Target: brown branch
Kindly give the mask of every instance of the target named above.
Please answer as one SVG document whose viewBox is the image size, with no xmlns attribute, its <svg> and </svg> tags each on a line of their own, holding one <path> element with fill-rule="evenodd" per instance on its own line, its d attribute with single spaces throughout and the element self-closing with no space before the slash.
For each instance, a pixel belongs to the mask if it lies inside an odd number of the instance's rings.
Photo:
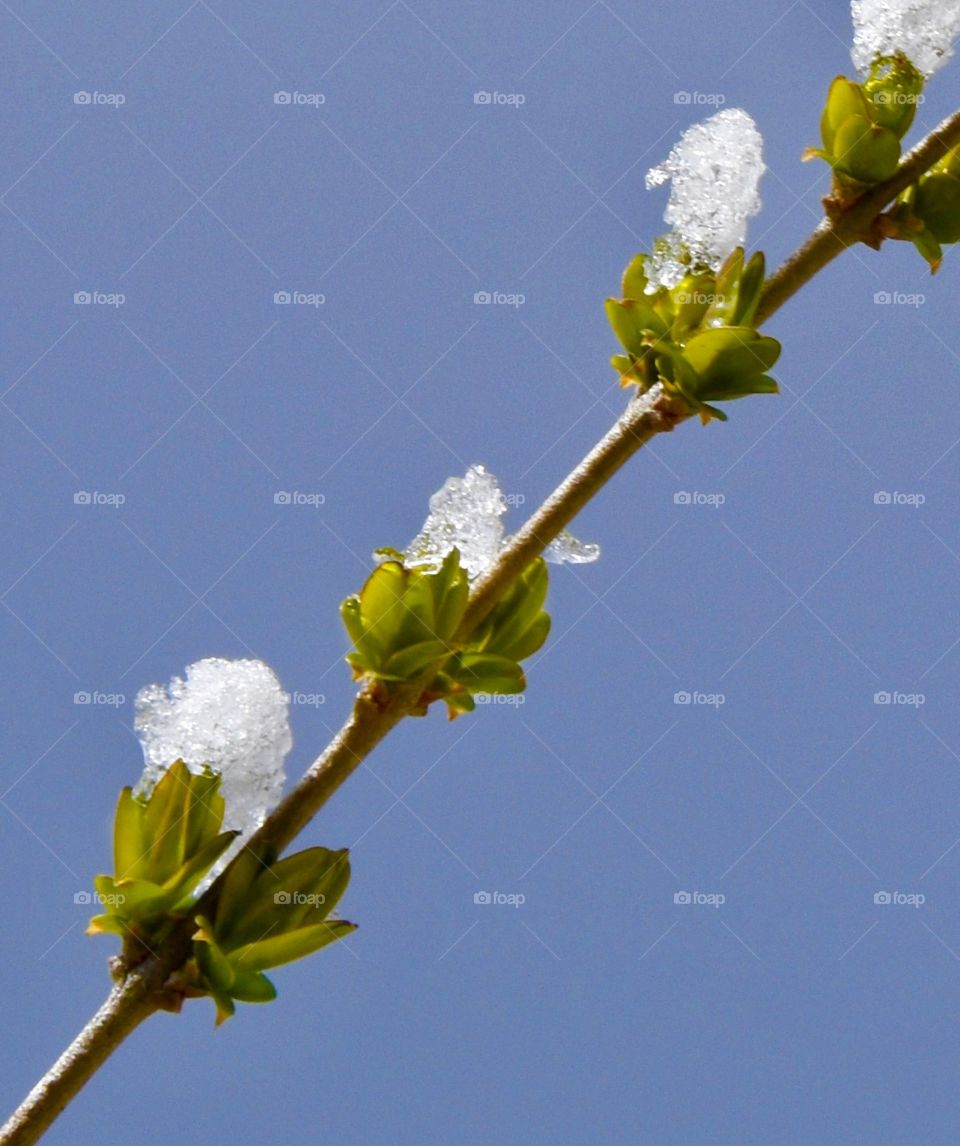
<svg viewBox="0 0 960 1146">
<path fill-rule="evenodd" d="M 505 546 L 494 566 L 474 585 L 458 640 L 468 635 L 486 616 L 519 575 L 632 456 L 655 435 L 670 431 L 690 414 L 684 404 L 665 395 L 651 395 L 635 399 L 613 427 Z M 130 971 L 0 1131 L 0 1146 L 30 1146 L 39 1139 L 61 1111 L 121 1043 L 157 1007 L 158 995 L 169 977 L 190 954 L 190 921 L 172 933 L 160 953 Z M 247 844 L 261 854 L 282 851 L 390 731 L 414 708 L 423 682 L 416 682 L 383 708 L 361 693 L 342 729 Z M 889 203 L 960 141 L 960 110 L 946 120 L 905 157 L 895 177 L 875 187 L 830 221 L 825 221 L 765 284 L 757 324 L 768 318 L 834 258 L 869 234 L 872 223 Z M 218 880 L 201 900 L 201 907 L 216 899 Z"/>
</svg>

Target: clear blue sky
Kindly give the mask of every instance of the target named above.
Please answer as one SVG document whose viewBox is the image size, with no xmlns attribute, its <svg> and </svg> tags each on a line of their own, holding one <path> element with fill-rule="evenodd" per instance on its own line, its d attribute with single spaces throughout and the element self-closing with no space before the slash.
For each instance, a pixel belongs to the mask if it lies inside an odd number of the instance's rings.
<svg viewBox="0 0 960 1146">
<path fill-rule="evenodd" d="M 481 461 L 529 508 L 555 485 L 623 407 L 607 358 L 616 349 L 601 307 L 629 257 L 659 232 L 666 193 L 643 190 L 643 176 L 688 125 L 723 105 L 748 109 L 766 136 L 765 208 L 749 235 L 776 264 L 816 225 L 825 169 L 802 164 L 830 78 L 849 67 L 849 9 L 842 2 L 409 2 L 11 2 L 3 5 L 3 284 L 0 608 L 3 649 L 0 862 L 10 881 L 4 905 L 2 1100 L 12 1106 L 104 997 L 111 942 L 83 937 L 88 910 L 73 900 L 108 863 L 112 805 L 143 764 L 130 728 L 135 691 L 207 655 L 263 657 L 291 690 L 325 699 L 295 707 L 291 774 L 307 766 L 346 713 L 351 695 L 337 604 L 362 582 L 374 547 L 407 543 L 444 477 Z M 912 247 L 847 255 L 775 319 L 783 394 L 731 404 L 728 425 L 688 425 L 638 458 L 581 517 L 576 532 L 603 545 L 602 562 L 553 576 L 554 636 L 531 670 L 527 702 L 447 723 L 439 712 L 401 727 L 310 828 L 303 842 L 353 847 L 354 879 L 342 909 L 361 929 L 339 947 L 276 973 L 277 1003 L 247 1008 L 216 1033 L 208 1001 L 148 1022 L 98 1076 L 47 1139 L 56 1144 L 144 1143 L 376 1143 L 943 1144 L 957 1141 L 960 833 L 960 567 L 957 255 L 932 280 Z M 918 126 L 931 126 L 957 103 L 957 67 L 933 81 Z M 275 504 L 279 491 L 324 495 L 323 506 Z M 526 897 L 521 906 L 474 904 L 479 890 Z M 476 291 L 525 296 L 521 305 L 473 303 Z M 676 692 L 722 695 L 724 704 L 674 704 Z M 278 306 L 275 291 L 325 297 Z M 678 891 L 715 897 L 711 903 L 674 903 Z M 875 704 L 878 691 L 925 702 Z M 83 691 L 122 703 L 75 704 Z"/>
</svg>

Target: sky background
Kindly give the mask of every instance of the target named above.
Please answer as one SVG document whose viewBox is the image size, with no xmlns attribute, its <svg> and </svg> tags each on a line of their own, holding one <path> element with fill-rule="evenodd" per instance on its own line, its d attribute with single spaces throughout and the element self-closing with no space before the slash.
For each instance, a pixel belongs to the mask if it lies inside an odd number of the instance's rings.
<svg viewBox="0 0 960 1146">
<path fill-rule="evenodd" d="M 719 3 L 356 1 L 0 3 L 6 98 L 0 103 L 4 322 L 0 350 L 0 629 L 6 669 L 0 696 L 0 866 L 10 881 L 3 914 L 1 1098 L 12 1107 L 106 995 L 112 940 L 82 935 L 91 908 L 73 901 L 109 863 L 113 803 L 143 764 L 131 727 L 135 692 L 209 655 L 262 657 L 297 695 L 289 775 L 301 773 L 347 714 L 352 693 L 337 605 L 364 581 L 374 547 L 404 545 L 421 526 L 429 493 L 476 461 L 498 474 L 516 525 L 606 430 L 625 403 L 607 359 L 617 349 L 602 309 L 628 259 L 661 232 L 666 191 L 645 192 L 642 178 L 690 124 L 724 106 L 748 109 L 765 135 L 764 209 L 749 237 L 777 265 L 818 222 L 825 167 L 802 164 L 831 77 L 849 69 L 849 8 L 838 0 Z M 600 563 L 553 572 L 553 637 L 531 665 L 525 703 L 406 722 L 346 785 L 299 842 L 352 847 L 354 876 L 341 910 L 361 928 L 343 944 L 274 974 L 281 996 L 215 1030 L 209 1000 L 148 1021 L 114 1057 L 47 1136 L 52 1145 L 183 1142 L 814 1144 L 956 1142 L 960 1061 L 960 705 L 960 565 L 957 256 L 933 280 L 911 246 L 845 256 L 768 325 L 782 342 L 781 395 L 730 404 L 728 425 L 690 423 L 645 451 L 583 512 L 575 531 L 604 548 Z M 957 68 L 933 79 L 915 131 L 930 127 L 957 105 Z M 478 890 L 526 897 L 521 906 L 474 904 Z M 478 305 L 477 291 L 515 298 Z"/>
</svg>

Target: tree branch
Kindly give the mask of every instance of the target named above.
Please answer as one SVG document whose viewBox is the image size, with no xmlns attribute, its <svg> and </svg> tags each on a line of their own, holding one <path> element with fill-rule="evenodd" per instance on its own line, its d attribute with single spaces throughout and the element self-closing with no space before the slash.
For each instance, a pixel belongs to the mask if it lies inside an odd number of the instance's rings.
<svg viewBox="0 0 960 1146">
<path fill-rule="evenodd" d="M 153 986 L 141 975 L 134 973 L 115 986 L 105 1001 L 66 1050 L 31 1091 L 0 1132 L 0 1141 L 5 1146 L 30 1146 L 38 1141 L 62 1111 L 113 1052 L 157 1007 L 152 1000 Z"/>
<path fill-rule="evenodd" d="M 633 400 L 614 426 L 507 543 L 493 567 L 475 583 L 457 640 L 462 640 L 485 618 L 514 581 L 611 478 L 650 438 L 672 429 L 691 415 L 683 402 L 656 390 Z M 115 1049 L 157 1006 L 157 993 L 190 953 L 191 920 L 173 932 L 162 950 L 127 975 L 0 1131 L 0 1146 L 32 1146 Z M 355 702 L 351 716 L 310 768 L 246 845 L 261 854 L 285 849 L 352 773 L 414 706 L 425 682 L 415 682 L 383 708 L 362 693 Z M 833 259 L 867 235 L 874 220 L 891 201 L 960 142 L 960 110 L 943 122 L 904 158 L 895 176 L 872 189 L 830 221 L 826 219 L 765 284 L 758 315 L 758 325 L 771 316 Z M 202 897 L 198 911 L 217 898 L 220 879 Z"/>
</svg>

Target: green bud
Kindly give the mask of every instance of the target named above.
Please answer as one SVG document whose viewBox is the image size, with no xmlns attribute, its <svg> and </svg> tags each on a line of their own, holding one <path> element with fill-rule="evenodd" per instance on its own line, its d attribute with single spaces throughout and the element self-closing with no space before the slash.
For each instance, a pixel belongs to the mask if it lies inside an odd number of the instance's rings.
<svg viewBox="0 0 960 1146">
<path fill-rule="evenodd" d="M 916 193 L 913 210 L 933 237 L 940 243 L 955 243 L 960 241 L 960 179 L 951 174 L 935 171 L 920 180 Z"/>
<path fill-rule="evenodd" d="M 863 85 L 863 92 L 872 104 L 873 120 L 891 131 L 901 140 L 912 124 L 924 85 L 924 78 L 903 55 L 877 59 L 873 64 L 870 75 Z"/>
<path fill-rule="evenodd" d="M 459 565 L 459 553 L 452 549 L 438 569 L 423 567 L 408 569 L 398 560 L 386 560 L 374 570 L 359 593 L 342 603 L 341 616 L 355 649 L 346 656 L 357 677 L 366 676 L 397 682 L 417 677 L 433 660 L 441 660 L 459 624 L 466 606 L 469 590 L 466 571 Z"/>
<path fill-rule="evenodd" d="M 834 153 L 835 136 L 841 125 L 851 117 L 858 116 L 869 120 L 871 116 L 870 107 L 859 85 L 843 76 L 837 76 L 831 84 L 821 120 L 821 134 L 824 146 L 828 153 Z"/>
<path fill-rule="evenodd" d="M 181 760 L 170 766 L 147 797 L 134 796 L 130 788 L 123 788 L 118 802 L 114 825 L 115 876 L 99 875 L 94 882 L 108 911 L 90 921 L 87 934 L 114 933 L 130 938 L 127 948 L 150 932 L 167 914 L 181 911 L 214 863 L 236 838 L 237 831 L 220 831 L 225 805 L 219 790 L 220 777 L 208 769 L 201 774 L 193 774 Z"/>
<path fill-rule="evenodd" d="M 606 313 L 615 334 L 629 354 L 636 358 L 642 357 L 651 342 L 667 334 L 667 325 L 646 300 L 630 298 L 619 300 L 610 298 L 606 302 Z"/>
<path fill-rule="evenodd" d="M 833 146 L 833 161 L 837 171 L 859 182 L 868 184 L 879 183 L 891 177 L 896 172 L 900 158 L 900 143 L 894 132 L 859 116 L 851 116 L 842 123 L 836 133 Z"/>
<path fill-rule="evenodd" d="M 944 172 L 960 179 L 960 147 L 955 147 L 935 166 L 934 170 Z"/>
<path fill-rule="evenodd" d="M 217 1025 L 234 1014 L 233 1000 L 252 1003 L 272 1001 L 277 992 L 263 971 L 300 959 L 334 942 L 356 929 L 353 923 L 329 917 L 348 886 L 350 875 L 348 851 L 313 847 L 268 865 L 249 852 L 242 853 L 229 869 L 212 919 L 197 915 L 193 946 L 196 970 L 189 994 L 208 993 L 217 1005 Z"/>
<path fill-rule="evenodd" d="M 776 392 L 765 380 L 758 385 L 758 381 L 774 365 L 780 355 L 780 345 L 775 339 L 760 335 L 748 327 L 724 327 L 705 331 L 695 336 L 684 348 L 684 356 L 687 362 L 696 372 L 700 380 L 700 397 L 712 400 L 723 400 L 758 392 Z"/>
<path fill-rule="evenodd" d="M 670 333 L 671 338 L 675 341 L 681 342 L 700 325 L 711 305 L 717 300 L 717 281 L 713 274 L 707 273 L 687 274 L 670 293 L 674 308 L 674 317 Z"/>
</svg>

